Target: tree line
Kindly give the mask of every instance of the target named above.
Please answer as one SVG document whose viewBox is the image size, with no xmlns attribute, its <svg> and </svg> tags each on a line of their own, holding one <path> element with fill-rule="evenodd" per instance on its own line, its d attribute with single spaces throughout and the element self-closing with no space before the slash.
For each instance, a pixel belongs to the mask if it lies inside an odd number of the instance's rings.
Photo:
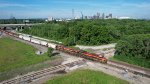
<svg viewBox="0 0 150 84">
<path fill-rule="evenodd" d="M 67 22 L 55 22 L 45 23 L 38 25 L 36 25 L 29 29 L 25 29 L 23 32 L 23 33 L 27 33 L 29 34 L 38 36 L 43 37 L 54 40 L 62 41 L 64 44 L 69 45 L 79 44 L 84 45 L 98 45 L 111 43 L 116 42 L 126 35 L 141 34 L 149 34 L 150 32 L 150 21 L 148 20 L 124 20 L 110 19 L 108 20 L 78 20 Z"/>
</svg>

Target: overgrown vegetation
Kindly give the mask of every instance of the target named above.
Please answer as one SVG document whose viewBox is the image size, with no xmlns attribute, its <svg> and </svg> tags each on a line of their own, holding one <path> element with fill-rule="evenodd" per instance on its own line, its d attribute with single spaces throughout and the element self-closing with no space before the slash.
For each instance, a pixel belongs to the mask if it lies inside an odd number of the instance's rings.
<svg viewBox="0 0 150 84">
<path fill-rule="evenodd" d="M 47 52 L 49 57 L 51 57 L 53 54 L 53 50 L 55 49 L 51 48 L 48 48 L 48 52 Z"/>
<path fill-rule="evenodd" d="M 46 60 L 50 59 L 47 55 L 47 53 L 43 54 L 44 55 L 39 55 L 35 54 L 36 50 L 36 49 L 31 46 L 28 45 L 17 41 L 13 40 L 9 38 L 0 38 L 0 73 L 3 72 L 9 71 L 17 68 L 23 67 L 34 64 L 45 61 Z"/>
<path fill-rule="evenodd" d="M 66 75 L 65 76 L 57 77 L 54 79 L 47 82 L 46 84 L 129 84 L 128 82 L 120 79 L 113 76 L 111 76 L 102 72 L 97 71 L 85 70 L 80 70 L 73 72 Z"/>
<path fill-rule="evenodd" d="M 86 45 L 97 45 L 106 44 L 114 42 L 116 42 L 122 37 L 126 35 L 141 34 L 146 34 L 150 33 L 150 21 L 146 20 L 123 20 L 112 19 L 108 20 L 84 20 L 80 21 L 62 22 L 54 22 L 38 25 L 33 26 L 31 29 L 26 29 L 22 32 L 24 33 L 28 33 L 29 34 L 38 36 L 55 40 L 62 41 L 64 44 L 69 45 L 79 44 Z"/>
<path fill-rule="evenodd" d="M 133 64 L 138 65 L 144 67 L 150 68 L 150 34 L 136 34 L 138 35 L 134 35 L 126 36 L 119 41 L 118 42 L 116 46 L 116 49 L 115 58 L 120 60 L 123 61 Z"/>
</svg>

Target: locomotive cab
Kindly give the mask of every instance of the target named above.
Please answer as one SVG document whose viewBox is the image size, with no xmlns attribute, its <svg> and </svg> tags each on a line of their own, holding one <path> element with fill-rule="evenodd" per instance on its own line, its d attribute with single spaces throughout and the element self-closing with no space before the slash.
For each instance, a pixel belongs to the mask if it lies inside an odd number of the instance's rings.
<svg viewBox="0 0 150 84">
<path fill-rule="evenodd" d="M 105 58 L 101 58 L 100 61 L 102 63 L 107 63 L 107 59 Z"/>
</svg>

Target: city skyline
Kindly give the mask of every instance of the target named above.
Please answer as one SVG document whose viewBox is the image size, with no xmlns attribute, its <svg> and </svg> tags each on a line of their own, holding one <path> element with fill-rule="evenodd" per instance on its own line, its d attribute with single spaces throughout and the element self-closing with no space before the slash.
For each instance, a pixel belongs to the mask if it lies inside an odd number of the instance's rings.
<svg viewBox="0 0 150 84">
<path fill-rule="evenodd" d="M 150 1 L 148 0 L 75 0 L 77 1 L 71 0 L 0 0 L 0 19 L 10 18 L 11 15 L 15 16 L 17 18 L 38 18 L 57 17 L 64 17 L 64 18 L 68 17 L 72 17 L 72 9 L 74 9 L 75 16 L 80 16 L 81 14 L 80 15 L 81 11 L 85 16 L 89 16 L 93 15 L 98 12 L 102 14 L 103 13 L 107 14 L 112 13 L 114 17 L 116 16 L 121 17 L 123 16 L 135 18 L 146 18 L 150 19 Z"/>
</svg>

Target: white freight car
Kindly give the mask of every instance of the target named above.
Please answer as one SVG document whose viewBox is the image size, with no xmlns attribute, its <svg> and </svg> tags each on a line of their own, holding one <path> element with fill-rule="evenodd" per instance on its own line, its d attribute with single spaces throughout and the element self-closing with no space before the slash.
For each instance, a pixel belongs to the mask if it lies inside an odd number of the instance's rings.
<svg viewBox="0 0 150 84">
<path fill-rule="evenodd" d="M 51 47 L 51 48 L 55 49 L 57 44 L 51 43 L 47 43 L 49 42 L 41 40 L 28 36 L 30 35 L 25 35 L 21 34 L 23 35 L 19 35 L 19 38 L 29 41 L 31 41 L 33 43 L 39 44 L 45 46 Z"/>
<path fill-rule="evenodd" d="M 41 44 L 40 40 L 34 39 L 32 37 L 31 42 L 38 44 Z"/>
<path fill-rule="evenodd" d="M 50 47 L 54 49 L 56 48 L 56 44 L 50 43 L 48 43 L 48 47 Z"/>
<path fill-rule="evenodd" d="M 23 36 L 23 39 L 27 41 L 30 41 L 31 38 L 29 37 Z"/>
<path fill-rule="evenodd" d="M 41 45 L 47 46 L 48 42 L 44 41 L 41 41 Z"/>
<path fill-rule="evenodd" d="M 18 37 L 22 39 L 23 37 L 23 35 L 18 35 L 20 36 Z"/>
</svg>

